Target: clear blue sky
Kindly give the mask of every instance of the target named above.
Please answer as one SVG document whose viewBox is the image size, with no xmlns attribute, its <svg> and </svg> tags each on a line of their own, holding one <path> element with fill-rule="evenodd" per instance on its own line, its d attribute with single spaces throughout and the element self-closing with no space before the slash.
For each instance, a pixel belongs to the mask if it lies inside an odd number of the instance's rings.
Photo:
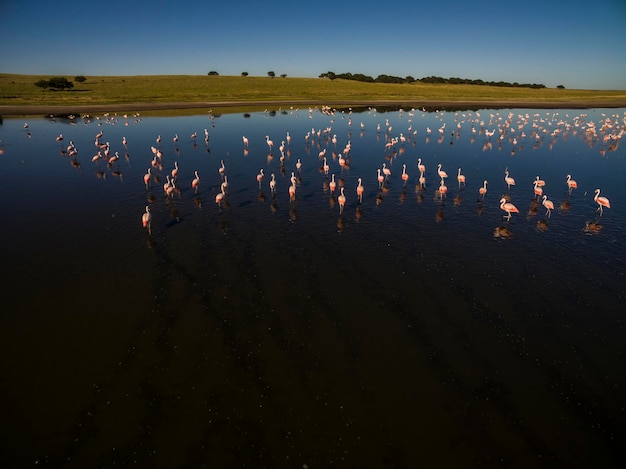
<svg viewBox="0 0 626 469">
<path fill-rule="evenodd" d="M 326 71 L 360 73 L 376 77 L 381 74 L 420 78 L 430 75 L 523 83 L 541 83 L 549 87 L 563 85 L 567 88 L 598 89 L 626 89 L 626 0 L 530 0 L 526 1 L 462 0 L 412 1 L 285 0 L 243 1 L 167 0 L 79 0 L 72 2 L 21 0 L 0 0 L 0 72 L 70 76 L 86 75 L 205 74 L 213 70 L 222 75 L 239 75 L 245 71 L 252 75 L 267 76 L 268 71 L 295 77 L 317 77 Z"/>
</svg>

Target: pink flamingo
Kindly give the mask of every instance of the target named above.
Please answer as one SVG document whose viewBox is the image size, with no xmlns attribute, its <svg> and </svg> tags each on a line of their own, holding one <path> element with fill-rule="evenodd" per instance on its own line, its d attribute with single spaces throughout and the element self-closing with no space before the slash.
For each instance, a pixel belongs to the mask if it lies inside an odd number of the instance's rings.
<svg viewBox="0 0 626 469">
<path fill-rule="evenodd" d="M 466 180 L 465 175 L 462 175 L 461 172 L 461 168 L 458 168 L 457 181 L 458 179 L 459 186 L 460 188 L 461 184 L 465 185 Z"/>
<path fill-rule="evenodd" d="M 507 220 L 510 220 L 512 213 L 519 213 L 519 211 L 515 205 L 509 202 L 507 202 L 506 198 L 502 197 L 500 201 L 500 208 L 507 213 Z"/>
<path fill-rule="evenodd" d="M 359 200 L 360 204 L 362 201 L 363 194 L 364 190 L 364 186 L 362 184 L 362 179 L 360 178 L 358 178 L 358 184 L 356 190 Z"/>
<path fill-rule="evenodd" d="M 409 177 L 409 176 L 406 172 L 406 164 L 403 164 L 403 171 L 401 176 L 402 180 L 406 183 L 408 181 Z"/>
<path fill-rule="evenodd" d="M 510 186 L 515 185 L 515 181 L 511 176 L 510 178 L 508 170 L 509 169 L 505 170 L 505 177 L 504 179 L 507 185 L 508 189 L 509 190 L 510 190 Z"/>
<path fill-rule="evenodd" d="M 149 206 L 145 206 L 145 212 L 142 216 L 142 224 L 145 229 L 146 227 L 150 235 L 151 233 L 151 225 L 152 215 L 151 215 Z"/>
<path fill-rule="evenodd" d="M 603 207 L 610 208 L 610 203 L 608 198 L 601 196 L 599 196 L 600 193 L 600 189 L 596 189 L 595 192 L 594 200 L 598 205 L 598 209 L 595 211 L 599 211 L 601 216 L 603 212 Z"/>
<path fill-rule="evenodd" d="M 342 214 L 345 205 L 346 199 L 346 198 L 344 194 L 344 189 L 342 186 L 340 189 L 341 193 L 338 197 L 338 201 L 340 206 L 340 214 Z"/>
<path fill-rule="evenodd" d="M 149 182 L 151 175 L 151 169 L 149 168 L 148 167 L 147 172 L 144 176 L 144 182 L 145 184 L 147 190 L 149 186 Z"/>
<path fill-rule="evenodd" d="M 487 192 L 487 186 L 486 188 L 488 181 L 486 180 L 484 180 L 483 185 L 480 189 L 479 187 L 479 194 L 480 194 L 482 199 L 484 199 L 484 197 Z"/>
<path fill-rule="evenodd" d="M 329 187 L 331 194 L 334 193 L 335 189 L 336 189 L 335 174 L 332 174 L 330 184 L 329 182 Z"/>
<path fill-rule="evenodd" d="M 577 182 L 570 177 L 572 176 L 568 174 L 566 179 L 567 181 L 567 183 L 568 189 L 570 196 L 573 189 L 577 189 Z"/>
<path fill-rule="evenodd" d="M 547 217 L 550 218 L 551 212 L 554 208 L 554 205 L 552 201 L 548 200 L 547 195 L 543 195 L 543 198 L 542 205 L 547 209 L 546 214 Z"/>
<path fill-rule="evenodd" d="M 260 173 L 258 174 L 257 174 L 256 178 L 258 182 L 259 186 L 259 190 L 261 187 L 261 182 L 264 176 L 264 170 L 262 169 L 260 169 Z"/>
<path fill-rule="evenodd" d="M 195 177 L 192 181 L 192 187 L 195 191 L 195 193 L 197 193 L 200 181 L 200 178 L 197 170 L 193 173 L 195 174 Z"/>
</svg>

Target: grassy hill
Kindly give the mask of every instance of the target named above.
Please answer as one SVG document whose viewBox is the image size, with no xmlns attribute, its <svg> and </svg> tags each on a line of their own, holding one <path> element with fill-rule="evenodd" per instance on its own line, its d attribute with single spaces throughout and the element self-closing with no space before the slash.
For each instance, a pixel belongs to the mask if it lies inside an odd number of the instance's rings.
<svg viewBox="0 0 626 469">
<path fill-rule="evenodd" d="M 409 84 L 367 83 L 349 80 L 331 80 L 323 78 L 283 78 L 228 76 L 169 75 L 155 76 L 87 76 L 83 83 L 74 82 L 74 88 L 62 91 L 38 88 L 34 83 L 42 79 L 47 80 L 52 76 L 0 74 L 0 114 L 10 106 L 63 106 L 87 108 L 104 105 L 132 105 L 143 103 L 146 109 L 163 107 L 167 104 L 198 104 L 216 106 L 222 105 L 253 104 L 338 105 L 373 105 L 383 103 L 394 103 L 417 106 L 442 103 L 481 104 L 488 106 L 494 104 L 515 106 L 524 103 L 545 107 L 566 107 L 574 103 L 579 107 L 617 107 L 626 106 L 626 90 L 618 91 L 576 90 L 549 88 L 540 89 L 454 84 L 429 84 L 417 82 Z M 66 76 L 72 82 L 74 77 Z"/>
</svg>

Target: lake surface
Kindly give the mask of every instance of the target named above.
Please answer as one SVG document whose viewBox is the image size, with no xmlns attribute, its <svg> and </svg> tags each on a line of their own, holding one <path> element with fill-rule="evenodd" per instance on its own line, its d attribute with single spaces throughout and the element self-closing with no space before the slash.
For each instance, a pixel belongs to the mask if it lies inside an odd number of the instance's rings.
<svg viewBox="0 0 626 469">
<path fill-rule="evenodd" d="M 626 203 L 624 145 L 626 109 L 338 110 L 319 108 L 216 115 L 210 112 L 178 117 L 103 115 L 3 120 L 0 129 L 3 306 L 0 321 L 3 459 L 12 467 L 50 466 L 83 467 L 486 467 L 617 467 L 623 460 L 622 442 L 626 439 L 625 385 Z M 537 177 L 546 182 L 541 191 L 555 204 L 549 217 L 532 183 Z M 118 160 L 98 159 L 96 142 L 119 154 Z M 503 196 L 520 210 L 507 220 L 499 205 Z M 600 215 L 594 195 L 597 188 L 612 204 Z M 163 186 L 177 163 L 176 186 L 168 197 Z M 447 174 L 445 195 L 440 190 L 439 163 Z M 149 229 L 141 224 L 146 205 L 152 217 Z M 384 164 L 392 173 L 380 184 L 377 177 Z M 225 175 L 228 183 L 223 199 L 215 202 Z M 419 184 L 418 158 L 425 165 L 424 184 Z M 356 193 L 359 177 L 364 187 L 361 203 Z M 338 196 L 343 185 L 346 201 L 342 209 Z M 507 188 L 506 170 L 517 183 Z M 578 184 L 569 192 L 567 174 Z M 197 170 L 200 181 L 196 190 L 191 186 Z M 288 193 L 294 173 L 295 198 Z M 456 181 L 460 167 L 466 184 Z M 487 194 L 478 194 L 486 179 Z"/>
</svg>

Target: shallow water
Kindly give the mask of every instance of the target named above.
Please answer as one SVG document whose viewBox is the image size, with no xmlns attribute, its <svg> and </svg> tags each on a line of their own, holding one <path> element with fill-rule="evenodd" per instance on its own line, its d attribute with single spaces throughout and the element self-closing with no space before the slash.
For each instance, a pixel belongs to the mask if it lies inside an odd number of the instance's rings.
<svg viewBox="0 0 626 469">
<path fill-rule="evenodd" d="M 364 467 L 528 465 L 617 466 L 625 433 L 623 395 L 625 267 L 624 151 L 619 145 L 625 109 L 551 110 L 408 111 L 290 109 L 276 112 L 213 116 L 209 113 L 185 117 L 100 116 L 49 119 L 4 119 L 0 128 L 0 157 L 3 164 L 2 283 L 4 293 L 0 332 L 5 455 L 14 468 L 38 464 L 105 467 L 139 464 L 154 467 Z M 112 164 L 91 161 L 99 131 L 121 158 Z M 556 206 L 549 218 L 532 188 L 536 175 L 547 181 L 543 189 Z M 147 190 L 142 179 L 153 158 L 152 146 L 161 149 L 163 170 L 155 170 Z M 180 195 L 166 196 L 162 187 L 176 160 Z M 346 203 L 343 212 L 328 186 L 332 173 L 345 187 Z M 498 201 L 506 195 L 521 211 L 505 221 Z M 596 187 L 612 201 L 600 218 L 593 198 Z M 218 205 L 221 159 L 229 182 L 224 200 Z M 437 192 L 439 163 L 448 174 L 446 197 Z M 392 173 L 380 189 L 376 174 L 384 162 Z M 417 158 L 426 165 L 426 187 L 419 188 Z M 151 233 L 140 224 L 146 204 L 152 213 Z M 298 178 L 295 200 L 287 194 L 292 170 Z M 348 166 L 340 167 L 338 158 L 349 141 Z M 517 183 L 508 190 L 503 176 L 507 168 Z M 360 204 L 355 191 L 359 177 L 366 188 Z M 578 188 L 568 194 L 566 174 L 578 181 Z M 325 149 L 330 173 L 325 175 L 319 153 Z M 190 187 L 196 169 L 201 177 L 197 193 Z M 272 172 L 278 181 L 276 195 L 268 188 Z M 465 186 L 456 183 L 458 167 L 467 177 Z M 66 149 L 71 139 L 79 152 L 72 158 Z M 279 145 L 290 135 L 282 163 Z M 484 179 L 489 181 L 484 199 L 478 195 Z M 265 173 L 260 190 L 255 175 L 263 168 Z M 400 176 L 405 163 L 409 178 L 406 185 Z M 271 152 L 265 135 L 275 140 Z M 241 135 L 250 138 L 247 152 Z"/>
</svg>

